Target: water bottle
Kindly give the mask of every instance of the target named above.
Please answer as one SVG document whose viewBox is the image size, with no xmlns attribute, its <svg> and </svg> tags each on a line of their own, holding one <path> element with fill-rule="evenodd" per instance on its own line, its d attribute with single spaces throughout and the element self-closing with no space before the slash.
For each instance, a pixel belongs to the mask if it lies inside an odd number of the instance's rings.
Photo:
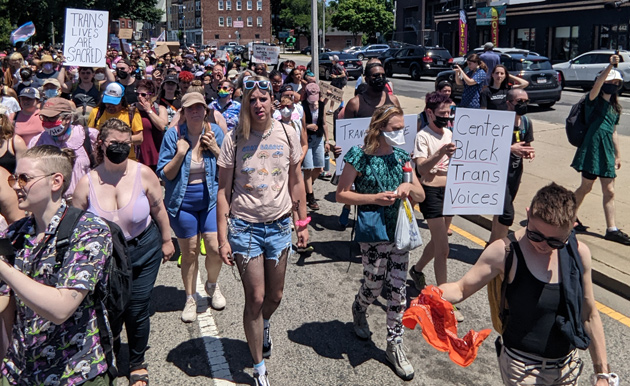
<svg viewBox="0 0 630 386">
<path fill-rule="evenodd" d="M 327 173 L 329 172 L 330 168 L 330 159 L 329 152 L 325 152 L 324 162 L 325 160 L 324 168 L 324 172 Z"/>
<path fill-rule="evenodd" d="M 410 163 L 411 162 L 406 162 L 404 166 L 403 167 L 403 182 L 411 183 L 412 181 L 412 175 L 413 169 Z"/>
</svg>

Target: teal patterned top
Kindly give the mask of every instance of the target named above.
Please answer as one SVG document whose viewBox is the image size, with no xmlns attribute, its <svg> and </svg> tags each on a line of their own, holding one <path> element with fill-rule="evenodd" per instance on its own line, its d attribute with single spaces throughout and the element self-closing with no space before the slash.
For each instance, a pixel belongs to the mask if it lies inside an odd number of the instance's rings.
<svg viewBox="0 0 630 386">
<path fill-rule="evenodd" d="M 366 155 L 360 146 L 354 146 L 347 153 L 344 158 L 345 162 L 353 166 L 359 174 L 354 181 L 356 192 L 364 194 L 375 194 L 384 191 L 395 191 L 403 180 L 403 174 L 402 167 L 406 162 L 410 161 L 410 156 L 405 150 L 398 148 L 393 148 L 393 153 L 386 155 Z M 387 233 L 390 241 L 394 242 L 400 200 L 398 198 L 395 203 L 384 210 Z M 364 205 L 365 209 L 372 210 L 378 208 L 378 205 Z M 381 189 L 375 177 L 375 173 L 383 188 Z"/>
</svg>

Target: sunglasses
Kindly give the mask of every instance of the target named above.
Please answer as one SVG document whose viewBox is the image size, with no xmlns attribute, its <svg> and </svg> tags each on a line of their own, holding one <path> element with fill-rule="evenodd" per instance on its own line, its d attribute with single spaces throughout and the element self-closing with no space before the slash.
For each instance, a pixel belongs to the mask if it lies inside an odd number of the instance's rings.
<svg viewBox="0 0 630 386">
<path fill-rule="evenodd" d="M 136 95 L 145 98 L 152 95 L 151 93 L 137 92 L 136 91 Z"/>
<path fill-rule="evenodd" d="M 222 90 L 229 90 L 232 88 L 229 86 L 223 86 L 219 88 Z"/>
<path fill-rule="evenodd" d="M 530 100 L 528 99 L 519 99 L 511 101 L 513 104 L 529 104 Z"/>
<path fill-rule="evenodd" d="M 565 247 L 566 241 L 567 240 L 563 241 L 556 238 L 547 238 L 542 234 L 538 232 L 530 230 L 526 227 L 526 235 L 529 240 L 537 243 L 545 241 L 550 248 L 557 249 L 561 249 Z"/>
<path fill-rule="evenodd" d="M 42 179 L 53 175 L 57 173 L 50 173 L 45 175 L 33 176 L 29 176 L 23 173 L 18 175 L 17 176 L 13 174 L 9 175 L 9 176 L 7 180 L 9 184 L 10 187 L 14 186 L 17 181 L 19 188 L 24 189 L 29 182 L 37 178 Z"/>
<path fill-rule="evenodd" d="M 257 86 L 258 86 L 259 89 L 264 90 L 268 90 L 270 86 L 270 82 L 266 80 L 248 80 L 244 82 L 244 88 L 248 90 L 250 90 Z"/>
</svg>

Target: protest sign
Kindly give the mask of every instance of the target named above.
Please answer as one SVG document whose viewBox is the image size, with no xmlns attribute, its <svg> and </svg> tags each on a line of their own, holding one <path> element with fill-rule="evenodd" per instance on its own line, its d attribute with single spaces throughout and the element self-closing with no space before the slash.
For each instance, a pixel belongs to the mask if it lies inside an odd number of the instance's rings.
<svg viewBox="0 0 630 386">
<path fill-rule="evenodd" d="M 154 47 L 154 52 L 156 56 L 156 57 L 160 57 L 168 53 L 169 53 L 169 49 L 167 45 L 156 45 L 155 49 Z"/>
<path fill-rule="evenodd" d="M 65 65 L 71 66 L 102 67 L 106 66 L 106 57 L 108 35 L 109 11 L 96 11 L 80 9 L 66 8 L 66 17 L 64 47 L 64 55 L 66 59 Z"/>
<path fill-rule="evenodd" d="M 133 37 L 133 29 L 128 29 L 128 28 L 126 29 L 120 29 L 118 35 L 119 38 L 122 39 L 132 39 Z"/>
<path fill-rule="evenodd" d="M 256 63 L 277 64 L 280 51 L 280 46 L 269 46 L 265 45 L 253 44 L 253 50 L 252 61 Z"/>
<path fill-rule="evenodd" d="M 218 61 L 219 60 L 227 61 L 228 53 L 226 50 L 217 50 L 215 53 L 215 57 Z"/>
<path fill-rule="evenodd" d="M 168 48 L 168 51 L 163 52 L 165 53 L 170 52 L 170 53 L 175 55 L 179 54 L 179 49 L 180 45 L 179 42 L 175 41 L 159 41 L 156 43 L 156 49 L 158 48 L 157 47 L 164 46 Z"/>
<path fill-rule="evenodd" d="M 453 142 L 456 146 L 456 150 L 451 158 L 448 169 L 443 210 L 444 215 L 483 214 L 502 214 L 503 210 L 508 168 L 510 160 L 510 148 L 514 129 L 515 113 L 507 111 L 498 111 L 458 108 L 456 111 L 453 132 Z"/>
<path fill-rule="evenodd" d="M 364 138 L 372 118 L 355 118 L 353 119 L 345 119 L 337 120 L 336 125 L 337 125 L 335 141 L 337 146 L 342 147 L 342 155 L 337 159 L 336 168 L 337 175 L 341 175 L 344 165 L 343 158 L 349 149 L 353 146 L 357 145 L 362 146 L 364 143 Z M 410 114 L 404 116 L 405 129 L 404 127 L 405 144 L 399 147 L 412 154 L 414 147 L 414 142 L 417 131 L 417 114 Z"/>
<path fill-rule="evenodd" d="M 319 81 L 320 94 L 323 99 L 327 97 L 333 101 L 340 103 L 343 101 L 343 90 L 333 86 L 323 81 Z"/>
</svg>

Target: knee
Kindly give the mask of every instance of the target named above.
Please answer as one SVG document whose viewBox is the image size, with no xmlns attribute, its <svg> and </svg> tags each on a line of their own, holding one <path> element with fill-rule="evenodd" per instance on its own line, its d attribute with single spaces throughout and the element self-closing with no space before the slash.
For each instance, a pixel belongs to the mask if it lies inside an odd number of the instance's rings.
<svg viewBox="0 0 630 386">
<path fill-rule="evenodd" d="M 576 192 L 580 192 L 584 194 L 589 193 L 592 189 L 593 185 L 592 181 L 588 180 L 587 181 L 589 182 L 584 182 L 584 180 Z"/>
<path fill-rule="evenodd" d="M 244 312 L 245 314 L 253 317 L 257 317 L 262 311 L 263 305 L 265 298 L 264 293 L 255 293 L 257 294 L 252 294 L 246 297 Z"/>
<path fill-rule="evenodd" d="M 615 195 L 614 188 L 611 186 L 607 186 L 609 187 L 603 187 L 602 191 L 603 197 L 604 200 L 607 201 L 613 200 Z"/>
<path fill-rule="evenodd" d="M 279 306 L 283 297 L 283 290 L 278 290 L 274 291 L 271 291 L 265 295 L 265 302 L 269 303 L 276 306 Z"/>
</svg>

